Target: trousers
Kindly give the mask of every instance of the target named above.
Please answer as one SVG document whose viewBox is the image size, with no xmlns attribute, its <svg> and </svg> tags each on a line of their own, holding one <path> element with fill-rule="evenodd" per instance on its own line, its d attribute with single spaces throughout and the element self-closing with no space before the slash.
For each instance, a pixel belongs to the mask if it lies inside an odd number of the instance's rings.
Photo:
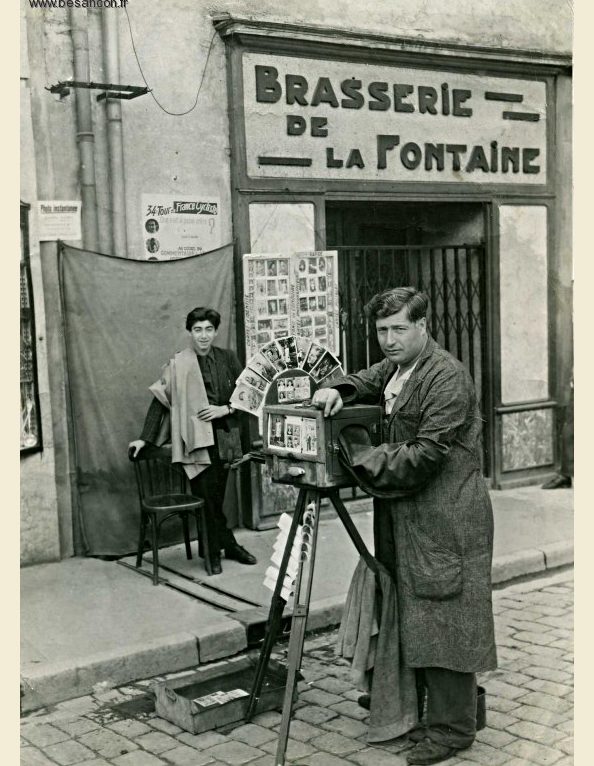
<svg viewBox="0 0 594 766">
<path fill-rule="evenodd" d="M 192 493 L 204 499 L 205 504 L 204 517 L 210 555 L 218 555 L 222 549 L 232 545 L 236 542 L 232 531 L 228 528 L 226 519 L 223 512 L 223 504 L 229 469 L 222 463 L 213 461 L 210 466 L 203 471 L 191 481 Z M 203 557 L 204 553 L 201 538 L 199 544 L 199 555 Z"/>
<path fill-rule="evenodd" d="M 476 734 L 477 685 L 475 673 L 464 673 L 441 668 L 416 668 L 417 688 L 421 707 L 423 698 L 426 693 L 426 736 L 436 743 L 461 749 L 469 747 L 474 741 Z"/>
</svg>

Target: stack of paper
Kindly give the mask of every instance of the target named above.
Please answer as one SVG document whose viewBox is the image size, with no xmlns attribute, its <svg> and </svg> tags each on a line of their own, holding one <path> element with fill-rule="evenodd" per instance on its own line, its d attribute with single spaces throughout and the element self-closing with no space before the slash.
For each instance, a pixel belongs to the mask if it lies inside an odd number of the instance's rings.
<svg viewBox="0 0 594 766">
<path fill-rule="evenodd" d="M 281 590 L 281 597 L 288 602 L 293 593 L 300 560 L 309 554 L 309 540 L 304 539 L 304 528 L 300 524 L 297 528 Z M 265 573 L 264 586 L 274 591 L 280 572 L 280 567 L 287 542 L 291 522 L 291 518 L 287 513 L 283 513 L 279 519 L 278 524 L 280 530 L 274 543 L 271 564 L 267 569 Z"/>
</svg>

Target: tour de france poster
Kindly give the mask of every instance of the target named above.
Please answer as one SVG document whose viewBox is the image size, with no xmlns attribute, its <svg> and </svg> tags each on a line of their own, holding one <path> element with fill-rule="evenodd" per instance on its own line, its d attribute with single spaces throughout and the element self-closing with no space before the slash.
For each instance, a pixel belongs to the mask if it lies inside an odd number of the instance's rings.
<svg viewBox="0 0 594 766">
<path fill-rule="evenodd" d="M 221 246 L 221 214 L 220 199 L 214 196 L 197 193 L 189 194 L 177 194 L 172 195 L 154 194 L 141 194 L 143 255 L 146 260 L 171 260 L 195 255 L 215 250 Z"/>
</svg>

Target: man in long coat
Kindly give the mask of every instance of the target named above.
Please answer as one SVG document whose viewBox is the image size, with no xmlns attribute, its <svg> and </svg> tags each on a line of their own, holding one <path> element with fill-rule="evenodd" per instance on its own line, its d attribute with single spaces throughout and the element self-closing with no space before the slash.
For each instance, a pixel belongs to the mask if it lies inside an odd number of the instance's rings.
<svg viewBox="0 0 594 766">
<path fill-rule="evenodd" d="M 355 450 L 354 469 L 364 482 L 381 492 L 392 492 L 398 499 L 374 501 L 375 555 L 396 580 L 399 605 L 400 650 L 404 665 L 416 669 L 417 678 L 427 690 L 427 726 L 423 738 L 406 756 L 409 764 L 435 764 L 472 745 L 476 732 L 476 673 L 495 669 L 496 659 L 491 593 L 493 522 L 491 503 L 481 471 L 480 450 L 481 418 L 473 382 L 464 366 L 429 337 L 426 326 L 427 297 L 412 287 L 391 289 L 372 298 L 365 311 L 376 327 L 378 342 L 386 358 L 366 370 L 346 376 L 314 394 L 313 403 L 331 417 L 346 403 L 382 403 L 385 413 L 382 445 Z"/>
</svg>

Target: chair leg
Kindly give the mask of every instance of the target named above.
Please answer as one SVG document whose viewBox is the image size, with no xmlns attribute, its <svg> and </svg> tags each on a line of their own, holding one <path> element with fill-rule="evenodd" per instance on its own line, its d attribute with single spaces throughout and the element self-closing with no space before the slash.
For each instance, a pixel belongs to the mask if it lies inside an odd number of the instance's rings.
<svg viewBox="0 0 594 766">
<path fill-rule="evenodd" d="M 139 535 L 139 539 L 137 553 L 136 564 L 136 568 L 140 568 L 142 564 L 143 553 L 144 549 L 144 544 L 146 536 L 146 518 L 145 513 L 141 508 L 141 517 Z"/>
<path fill-rule="evenodd" d="M 189 524 L 188 517 L 188 512 L 186 511 L 181 514 L 182 518 L 183 531 L 185 544 L 186 554 L 187 560 L 192 559 L 192 556 L 190 544 Z"/>
<path fill-rule="evenodd" d="M 212 571 L 210 554 L 208 538 L 204 516 L 202 511 L 198 510 L 195 512 L 196 518 L 196 522 L 199 540 L 201 540 L 204 554 L 204 558 L 207 575 L 212 576 Z"/>
<path fill-rule="evenodd" d="M 151 538 L 152 544 L 153 566 L 153 585 L 159 585 L 158 570 L 158 527 L 156 519 L 153 515 L 151 518 Z"/>
</svg>

